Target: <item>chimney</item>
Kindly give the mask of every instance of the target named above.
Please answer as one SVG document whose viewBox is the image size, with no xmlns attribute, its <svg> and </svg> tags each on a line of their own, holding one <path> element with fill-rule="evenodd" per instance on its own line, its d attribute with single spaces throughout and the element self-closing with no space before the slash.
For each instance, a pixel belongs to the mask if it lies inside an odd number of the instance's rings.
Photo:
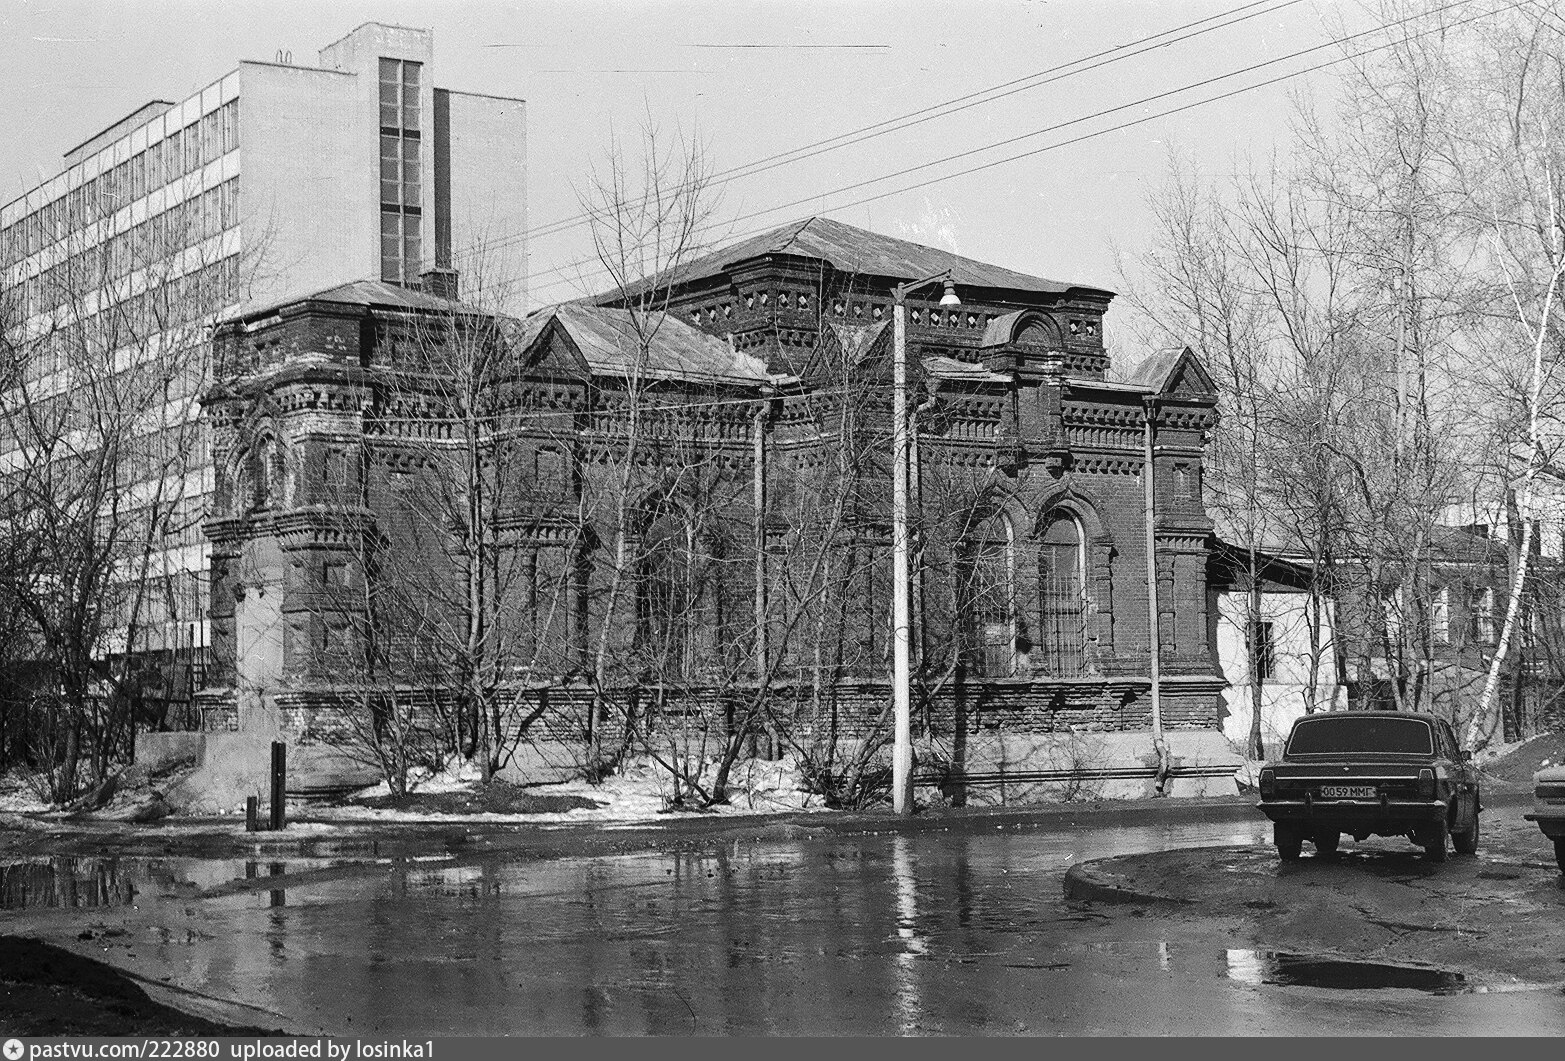
<svg viewBox="0 0 1565 1061">
<path fill-rule="evenodd" d="M 454 268 L 437 266 L 421 274 L 420 278 L 422 291 L 431 295 L 453 301 L 459 300 L 459 273 Z"/>
</svg>

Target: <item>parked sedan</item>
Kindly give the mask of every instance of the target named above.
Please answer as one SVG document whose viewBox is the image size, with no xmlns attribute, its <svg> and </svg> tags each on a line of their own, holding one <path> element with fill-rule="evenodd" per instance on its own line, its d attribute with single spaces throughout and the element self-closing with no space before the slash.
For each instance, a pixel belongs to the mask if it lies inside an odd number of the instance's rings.
<svg viewBox="0 0 1565 1061">
<path fill-rule="evenodd" d="M 1553 841 L 1556 860 L 1561 872 L 1565 874 L 1565 766 L 1552 766 L 1538 772 L 1534 776 L 1534 807 L 1532 812 L 1525 815 L 1526 819 L 1537 823 L 1544 834 Z"/>
<path fill-rule="evenodd" d="M 1447 722 L 1428 713 L 1348 711 L 1310 715 L 1295 722 L 1280 760 L 1266 764 L 1259 777 L 1260 801 L 1256 806 L 1274 822 L 1274 842 L 1282 861 L 1298 860 L 1305 840 L 1312 842 L 1318 855 L 1332 856 L 1343 832 L 1360 842 L 1371 835 L 1404 836 L 1423 847 L 1430 860 L 1445 861 L 1450 841 L 1459 853 L 1474 853 L 1479 840 L 1481 797 L 1478 775 Z"/>
</svg>

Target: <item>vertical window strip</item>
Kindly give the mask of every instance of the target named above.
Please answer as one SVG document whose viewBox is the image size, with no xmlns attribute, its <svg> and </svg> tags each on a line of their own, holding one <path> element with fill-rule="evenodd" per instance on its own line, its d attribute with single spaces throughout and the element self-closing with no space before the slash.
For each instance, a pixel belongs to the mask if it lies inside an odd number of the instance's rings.
<svg viewBox="0 0 1565 1061">
<path fill-rule="evenodd" d="M 383 211 L 381 215 L 381 244 L 382 280 L 391 283 L 399 283 L 402 279 L 402 214 L 390 211 Z"/>
<path fill-rule="evenodd" d="M 417 282 L 422 255 L 419 213 L 422 193 L 419 129 L 421 63 L 382 57 L 379 62 L 380 152 L 380 178 L 382 279 L 387 282 L 412 285 Z"/>
</svg>

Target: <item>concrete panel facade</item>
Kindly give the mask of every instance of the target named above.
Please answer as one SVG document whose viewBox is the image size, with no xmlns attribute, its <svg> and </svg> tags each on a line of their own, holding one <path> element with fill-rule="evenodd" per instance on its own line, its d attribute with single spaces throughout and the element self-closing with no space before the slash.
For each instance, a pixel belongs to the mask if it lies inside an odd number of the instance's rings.
<svg viewBox="0 0 1565 1061">
<path fill-rule="evenodd" d="M 461 274 L 464 297 L 498 313 L 518 314 L 528 308 L 527 201 L 526 109 L 523 101 L 453 91 L 445 93 L 449 109 L 450 263 Z"/>
<path fill-rule="evenodd" d="M 373 118 L 374 99 L 364 102 L 361 76 L 342 72 L 247 62 L 240 68 L 241 172 L 242 227 L 253 270 L 249 305 L 265 305 L 350 280 L 378 274 L 378 234 L 377 135 Z"/>
</svg>

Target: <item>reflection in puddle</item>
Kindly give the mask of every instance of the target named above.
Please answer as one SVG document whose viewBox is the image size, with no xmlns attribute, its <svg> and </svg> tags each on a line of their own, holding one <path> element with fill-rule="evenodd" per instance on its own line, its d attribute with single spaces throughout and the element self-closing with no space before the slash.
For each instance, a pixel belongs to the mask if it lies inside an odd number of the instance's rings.
<svg viewBox="0 0 1565 1061">
<path fill-rule="evenodd" d="M 242 877 L 249 880 L 261 876 L 282 877 L 298 864 L 294 863 L 190 859 L 149 859 L 141 857 L 85 857 L 49 856 L 0 865 L 0 910 L 98 908 L 132 905 L 151 897 L 173 895 L 193 898 L 213 889 L 224 890 Z M 286 902 L 283 888 L 270 889 L 271 905 L 282 906 Z"/>
<path fill-rule="evenodd" d="M 1230 979 L 1253 986 L 1272 985 L 1305 986 L 1333 989 L 1406 989 L 1441 995 L 1472 993 L 1480 989 L 1468 983 L 1465 974 L 1433 968 L 1325 958 L 1263 950 L 1229 949 L 1227 953 L 1227 974 Z"/>
<path fill-rule="evenodd" d="M 139 891 L 132 866 L 114 859 L 53 857 L 0 866 L 0 909 L 14 910 L 29 908 L 82 908 L 124 905 L 133 902 Z"/>
</svg>

